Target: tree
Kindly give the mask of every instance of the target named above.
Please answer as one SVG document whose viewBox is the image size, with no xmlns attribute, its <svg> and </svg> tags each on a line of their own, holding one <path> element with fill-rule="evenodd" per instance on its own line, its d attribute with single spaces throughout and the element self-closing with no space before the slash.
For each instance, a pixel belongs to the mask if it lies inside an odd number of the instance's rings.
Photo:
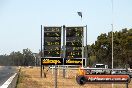
<svg viewBox="0 0 132 88">
<path fill-rule="evenodd" d="M 28 49 L 23 49 L 23 60 L 24 66 L 34 65 L 35 62 L 34 57 L 32 52 L 27 48 Z"/>
<path fill-rule="evenodd" d="M 131 63 L 132 63 L 132 29 L 127 30 L 126 28 L 118 32 L 117 31 L 113 33 L 114 40 L 113 38 L 114 47 L 113 50 L 114 48 L 114 53 L 113 51 L 114 55 L 113 55 L 114 57 L 114 67 L 123 67 L 126 65 L 124 64 Z M 112 34 L 110 31 L 107 35 L 106 33 L 100 35 L 100 36 L 97 37 L 97 39 L 94 44 L 93 44 L 89 46 L 88 46 L 90 50 L 88 51 L 88 55 L 90 55 L 89 58 L 91 58 L 91 61 L 94 56 L 94 58 L 93 62 L 95 59 L 96 56 L 96 59 L 95 63 L 103 63 L 107 64 L 111 67 L 112 58 L 111 60 L 112 52 L 111 54 L 112 50 L 112 43 L 110 42 L 112 42 L 111 38 L 112 40 L 111 35 Z"/>
<path fill-rule="evenodd" d="M 31 66 L 35 65 L 35 60 L 32 52 L 27 48 L 28 49 L 23 49 L 23 50 L 22 54 L 20 51 L 16 52 L 14 52 L 14 51 L 9 54 L 11 55 L 0 55 L 0 65 L 4 65 L 7 66 L 5 65 L 18 66 L 27 66 L 31 65 Z"/>
</svg>

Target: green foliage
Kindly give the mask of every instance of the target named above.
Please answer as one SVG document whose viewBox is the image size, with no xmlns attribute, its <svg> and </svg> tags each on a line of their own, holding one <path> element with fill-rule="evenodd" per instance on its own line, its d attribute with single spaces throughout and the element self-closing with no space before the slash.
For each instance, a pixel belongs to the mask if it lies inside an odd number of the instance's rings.
<svg viewBox="0 0 132 88">
<path fill-rule="evenodd" d="M 96 60 L 96 56 L 90 56 L 89 59 L 89 64 L 91 67 L 94 63 L 95 65 Z"/>
<path fill-rule="evenodd" d="M 117 32 L 113 32 L 113 48 L 114 46 L 113 50 L 114 56 L 113 54 L 114 60 L 114 67 L 123 67 L 126 65 L 124 64 L 131 63 L 132 63 L 132 29 L 127 30 L 126 27 L 125 29 L 121 29 L 123 30 L 118 32 L 116 31 Z M 90 46 L 86 46 L 89 47 L 88 50 L 88 54 L 90 59 L 89 60 L 93 63 L 93 62 L 95 59 L 94 60 L 92 59 L 95 55 L 96 59 L 96 61 L 94 63 L 100 63 L 109 64 L 107 65 L 111 66 L 112 58 L 111 60 L 112 56 L 112 36 L 111 38 L 112 32 L 110 32 L 107 34 L 105 33 L 100 35 L 100 36 L 97 37 L 97 41 L 95 41 L 95 43 Z"/>
<path fill-rule="evenodd" d="M 23 56 L 24 62 L 23 63 L 25 66 L 34 65 L 34 61 L 35 63 L 33 53 L 28 49 L 23 49 Z"/>
<path fill-rule="evenodd" d="M 23 52 L 22 53 L 18 51 L 19 52 L 14 52 L 14 51 L 9 54 L 11 55 L 0 55 L 0 65 L 7 65 L 20 66 L 30 66 L 34 65 L 35 62 L 34 59 L 33 53 L 27 48 L 28 49 L 23 49 Z"/>
<path fill-rule="evenodd" d="M 0 66 L 3 65 L 1 66 L 6 65 L 11 65 L 12 64 L 10 59 L 8 55 L 0 55 Z"/>
</svg>

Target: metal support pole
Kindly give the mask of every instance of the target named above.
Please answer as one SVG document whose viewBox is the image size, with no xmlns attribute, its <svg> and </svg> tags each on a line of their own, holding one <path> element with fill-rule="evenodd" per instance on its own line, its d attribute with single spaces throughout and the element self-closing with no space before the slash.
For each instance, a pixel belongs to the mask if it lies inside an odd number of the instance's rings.
<svg viewBox="0 0 132 88">
<path fill-rule="evenodd" d="M 68 66 L 66 66 L 67 72 L 66 76 L 67 75 L 66 77 L 68 78 L 68 70 L 69 72 Z"/>
<path fill-rule="evenodd" d="M 65 66 L 63 64 L 63 78 L 65 78 L 65 77 L 66 73 L 65 75 L 66 71 L 65 70 Z M 63 58 L 63 60 L 64 60 L 64 59 Z M 64 63 L 64 62 L 63 61 L 63 63 Z"/>
<path fill-rule="evenodd" d="M 87 44 L 87 24 L 86 26 L 86 46 Z"/>
<path fill-rule="evenodd" d="M 126 88 L 128 88 L 128 83 L 126 83 Z"/>
<path fill-rule="evenodd" d="M 60 69 L 59 71 L 60 66 L 58 66 L 58 76 L 60 72 Z"/>
<path fill-rule="evenodd" d="M 42 57 L 44 57 L 44 46 L 45 40 L 44 36 L 45 30 L 43 32 L 43 50 Z M 44 67 L 45 68 L 43 64 L 42 67 L 43 68 L 42 71 L 44 71 Z"/>
<path fill-rule="evenodd" d="M 41 64 L 40 73 L 42 79 L 42 58 L 41 60 L 42 56 L 42 24 L 41 27 L 41 59 L 40 57 L 41 61 L 40 66 Z"/>
<path fill-rule="evenodd" d="M 83 68 L 83 64 L 84 54 L 84 27 L 83 27 L 82 40 L 82 66 Z"/>
<path fill-rule="evenodd" d="M 113 71 L 113 66 L 114 68 L 113 63 L 113 27 L 114 21 L 113 10 L 114 12 L 113 4 L 113 0 L 111 0 L 112 2 L 112 73 Z M 113 88 L 113 84 L 112 83 L 112 88 Z"/>
<path fill-rule="evenodd" d="M 54 81 L 55 85 L 55 88 L 57 88 L 57 68 L 55 64 L 55 76 L 54 74 L 55 78 L 55 83 Z"/>
<path fill-rule="evenodd" d="M 52 67 L 52 74 L 54 74 L 53 69 Z M 53 68 L 53 65 L 52 66 Z"/>
<path fill-rule="evenodd" d="M 114 27 L 113 29 L 114 19 L 114 13 L 113 15 L 114 9 L 113 4 L 113 0 L 111 0 L 112 6 L 112 25 L 111 23 L 112 27 L 112 69 L 113 69 L 114 65 L 113 67 L 113 31 Z M 112 70 L 112 71 L 113 71 L 113 70 Z"/>
<path fill-rule="evenodd" d="M 86 58 L 85 63 L 86 61 L 85 66 L 88 66 L 88 50 L 87 45 L 88 47 L 87 42 L 87 24 L 86 27 L 86 49 L 85 47 L 86 51 L 86 54 L 85 52 L 86 57 L 84 58 Z"/>
<path fill-rule="evenodd" d="M 63 64 L 64 64 L 65 54 L 65 32 L 66 28 L 64 24 L 63 27 Z M 65 72 L 64 65 L 63 66 L 63 78 L 65 78 Z"/>
</svg>

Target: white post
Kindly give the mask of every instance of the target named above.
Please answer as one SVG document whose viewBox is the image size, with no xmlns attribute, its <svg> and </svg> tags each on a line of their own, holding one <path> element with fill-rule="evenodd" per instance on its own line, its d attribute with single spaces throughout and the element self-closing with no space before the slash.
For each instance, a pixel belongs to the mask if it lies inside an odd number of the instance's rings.
<svg viewBox="0 0 132 88">
<path fill-rule="evenodd" d="M 114 20 L 113 15 L 113 0 L 111 0 L 112 4 L 112 72 L 113 70 L 113 66 L 114 68 L 113 63 L 113 24 Z M 114 87 L 114 84 L 112 84 L 112 88 Z"/>
<path fill-rule="evenodd" d="M 113 67 L 113 31 L 114 27 L 113 29 L 114 25 L 113 27 L 114 23 L 113 10 L 113 0 L 111 0 L 112 4 L 112 25 L 111 23 L 112 27 L 112 69 L 113 69 L 114 65 Z M 113 71 L 113 70 L 112 70 L 112 71 Z"/>
</svg>

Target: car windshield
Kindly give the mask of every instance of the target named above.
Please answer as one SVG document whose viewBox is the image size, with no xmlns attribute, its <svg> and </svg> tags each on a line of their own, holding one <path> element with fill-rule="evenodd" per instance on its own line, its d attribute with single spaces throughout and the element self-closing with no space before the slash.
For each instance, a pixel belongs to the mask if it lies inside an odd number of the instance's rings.
<svg viewBox="0 0 132 88">
<path fill-rule="evenodd" d="M 105 65 L 96 65 L 96 68 L 105 68 Z"/>
</svg>

